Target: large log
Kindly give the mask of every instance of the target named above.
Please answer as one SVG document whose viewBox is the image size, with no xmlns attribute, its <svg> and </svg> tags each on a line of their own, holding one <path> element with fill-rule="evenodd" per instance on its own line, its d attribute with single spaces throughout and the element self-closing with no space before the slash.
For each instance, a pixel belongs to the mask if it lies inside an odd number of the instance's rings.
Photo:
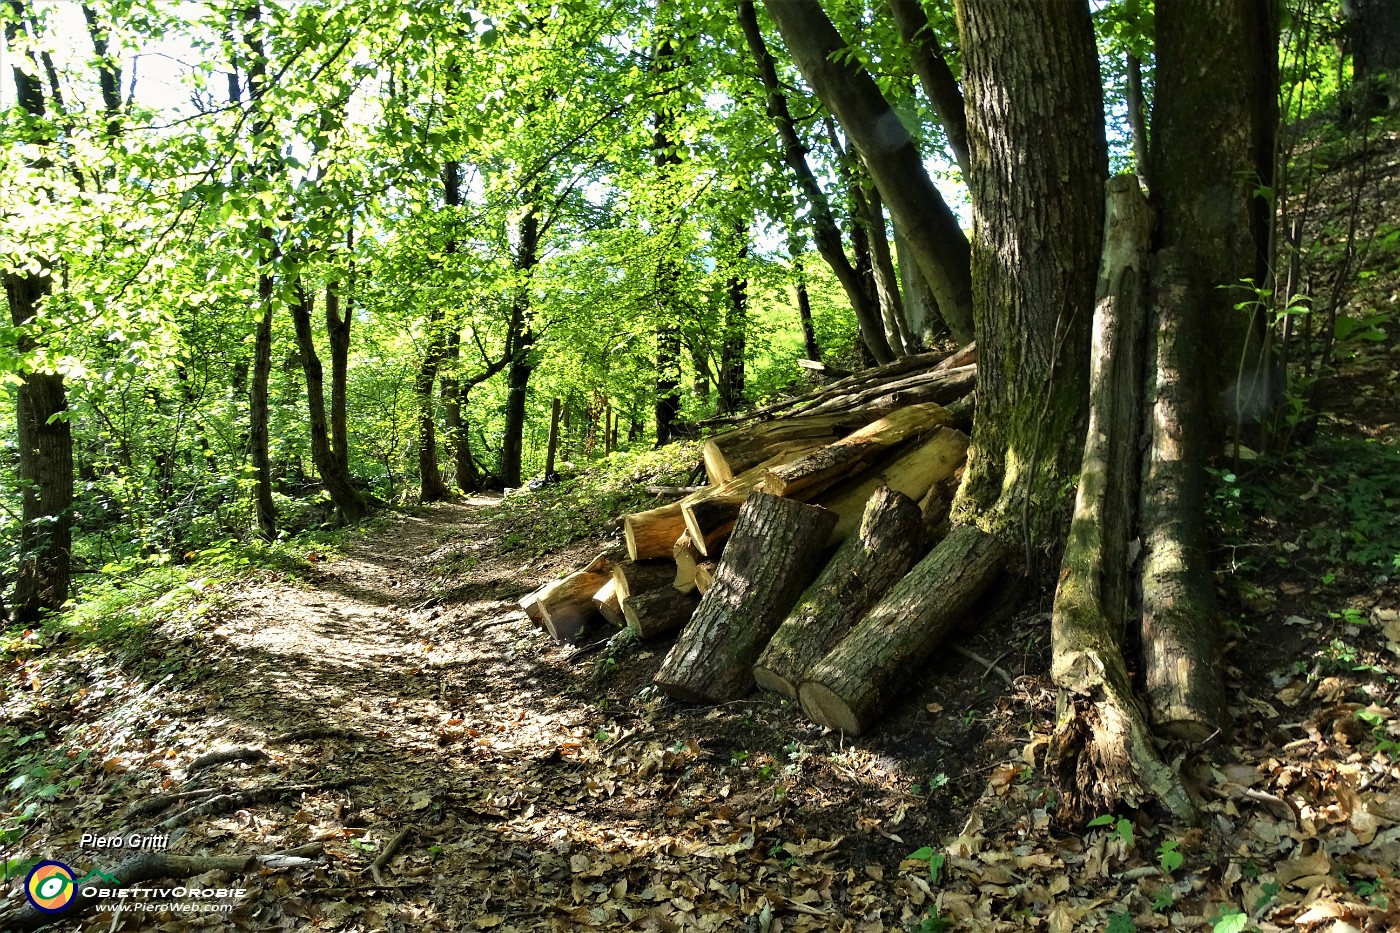
<svg viewBox="0 0 1400 933">
<path fill-rule="evenodd" d="M 572 591 L 558 592 L 562 580 L 555 580 L 544 584 L 520 599 L 517 603 L 533 624 L 555 636 L 547 621 L 544 600 L 547 596 L 558 605 L 567 597 L 572 598 Z M 610 577 L 614 559 L 618 552 L 614 549 L 599 554 L 579 572 L 598 575 L 606 578 Z M 555 611 L 562 618 L 568 617 L 564 608 L 561 604 Z M 569 624 L 565 622 L 563 627 L 568 628 Z"/>
<path fill-rule="evenodd" d="M 808 417 L 794 416 L 771 422 L 746 426 L 720 434 L 707 440 L 701 449 L 707 476 L 711 484 L 722 483 L 778 453 L 782 445 L 811 438 L 817 443 L 826 443 L 861 427 L 876 416 L 837 412 L 824 415 Z"/>
<path fill-rule="evenodd" d="M 966 617 L 978 599 L 1001 575 L 1010 553 L 1002 543 L 973 526 L 956 526 L 946 538 L 902 578 L 828 655 L 809 671 L 798 690 L 802 708 L 813 721 L 855 736 L 866 730 L 909 678 L 921 669 L 941 641 Z"/>
<path fill-rule="evenodd" d="M 630 596 L 623 606 L 628 626 L 643 638 L 650 638 L 668 633 L 682 627 L 691 619 L 701 598 L 695 593 L 680 593 L 668 584 L 663 586 Z"/>
<path fill-rule="evenodd" d="M 563 643 L 575 643 L 586 625 L 599 614 L 592 597 L 611 577 L 611 572 L 598 572 L 585 568 L 548 585 L 539 593 L 538 604 L 544 629 L 557 641 Z"/>
<path fill-rule="evenodd" d="M 746 497 L 716 495 L 684 504 L 682 508 L 683 519 L 689 539 L 702 555 L 708 557 L 716 556 L 731 532 Z"/>
<path fill-rule="evenodd" d="M 676 540 L 672 550 L 672 556 L 676 566 L 672 587 L 682 593 L 694 592 L 696 588 L 695 577 L 696 566 L 705 558 L 692 543 L 688 532 Z"/>
<path fill-rule="evenodd" d="M 813 407 L 807 414 L 814 415 L 843 411 L 862 414 L 867 417 L 880 415 L 896 408 L 901 404 L 890 397 L 904 393 L 920 393 L 923 400 L 946 405 L 974 390 L 977 368 L 974 363 L 968 366 L 946 371 L 932 371 L 913 374 L 891 382 L 881 383 L 828 399 Z"/>
<path fill-rule="evenodd" d="M 1141 492 L 1142 561 L 1140 567 L 1142 595 L 1141 640 L 1144 689 L 1153 725 L 1170 736 L 1201 743 L 1223 726 L 1225 710 L 1224 689 L 1217 667 L 1223 646 L 1209 561 L 1204 511 L 1207 452 L 1199 425 L 1203 420 L 1201 333 L 1195 317 L 1185 303 L 1192 300 L 1188 271 L 1160 253 L 1154 264 L 1154 299 L 1146 419 L 1150 437 Z"/>
<path fill-rule="evenodd" d="M 620 605 L 625 612 L 628 601 L 631 597 L 660 588 L 669 588 L 674 578 L 674 570 L 669 561 L 659 560 L 647 560 L 643 561 L 625 560 L 613 565 L 612 576 Z"/>
<path fill-rule="evenodd" d="M 767 492 L 785 497 L 808 499 L 841 479 L 858 473 L 866 466 L 910 438 L 951 423 L 951 418 L 940 405 L 924 404 L 901 408 L 840 440 L 819 449 L 795 461 L 770 469 L 762 487 Z"/>
<path fill-rule="evenodd" d="M 752 666 L 773 633 L 820 568 L 820 557 L 836 515 L 822 508 L 754 491 L 744 504 L 709 591 L 704 596 L 696 613 L 663 663 L 654 681 L 667 695 L 694 702 L 721 702 L 741 697 L 753 687 Z"/>
<path fill-rule="evenodd" d="M 739 414 L 705 419 L 698 423 L 702 426 L 734 424 L 757 419 L 769 419 L 780 416 L 780 411 L 790 415 L 804 413 L 810 408 L 827 400 L 845 395 L 857 390 L 888 382 L 908 373 L 941 370 L 947 362 L 954 359 L 959 366 L 976 360 L 975 344 L 970 344 L 955 352 L 933 351 L 900 358 L 890 363 L 868 369 L 837 381 L 813 391 L 763 407 Z"/>
<path fill-rule="evenodd" d="M 775 633 L 752 670 L 759 686 L 796 700 L 798 685 L 810 669 L 834 648 L 868 609 L 908 572 L 922 552 L 922 516 L 917 505 L 903 494 L 883 486 L 872 496 L 865 509 L 859 529 L 844 542 Z"/>
<path fill-rule="evenodd" d="M 592 597 L 595 607 L 601 616 L 610 623 L 620 627 L 626 625 L 626 619 L 623 614 L 617 594 L 615 581 L 610 578 Z"/>
<path fill-rule="evenodd" d="M 1196 810 L 1174 772 L 1161 759 L 1135 698 L 1120 644 L 1130 603 L 1130 571 L 1141 430 L 1142 340 L 1145 328 L 1145 288 L 1152 214 L 1132 175 L 1109 180 L 1104 242 L 1093 327 L 1088 423 L 1075 505 L 1052 612 L 1052 678 L 1070 700 L 1072 713 L 1061 717 L 1054 737 L 1055 767 L 1062 777 L 1067 811 L 1078 814 L 1124 804 L 1139 806 L 1152 796 L 1160 800 L 1180 818 L 1190 819 Z"/>
<path fill-rule="evenodd" d="M 634 560 L 671 556 L 676 541 L 686 531 L 681 507 L 687 503 L 714 496 L 744 495 L 764 480 L 768 469 L 798 458 L 822 445 L 821 440 L 809 438 L 784 442 L 773 456 L 728 481 L 693 494 L 679 501 L 623 517 L 623 528 L 629 557 Z"/>
<path fill-rule="evenodd" d="M 949 428 L 938 428 L 916 446 L 893 455 L 883 464 L 855 479 L 827 490 L 817 499 L 818 503 L 837 513 L 839 517 L 829 536 L 828 545 L 844 541 L 857 527 L 866 504 L 879 487 L 887 486 L 916 500 L 921 500 L 934 485 L 950 478 L 965 463 L 969 440 L 962 432 Z"/>
</svg>

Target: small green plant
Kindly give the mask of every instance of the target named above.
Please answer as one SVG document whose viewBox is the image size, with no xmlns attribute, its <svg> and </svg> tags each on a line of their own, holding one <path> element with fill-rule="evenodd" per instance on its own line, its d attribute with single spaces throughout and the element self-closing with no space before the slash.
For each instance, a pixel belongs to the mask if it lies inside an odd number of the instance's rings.
<svg viewBox="0 0 1400 933">
<path fill-rule="evenodd" d="M 1125 817 L 1116 817 L 1111 814 L 1104 814 L 1092 820 L 1087 824 L 1089 828 L 1108 826 L 1114 827 L 1109 834 L 1110 838 L 1122 840 L 1127 848 L 1132 848 L 1135 841 L 1134 829 L 1131 821 Z"/>
<path fill-rule="evenodd" d="M 1255 912 L 1259 912 L 1272 903 L 1279 893 L 1281 886 L 1278 882 L 1266 882 L 1261 885 L 1261 892 L 1255 903 L 1254 908 Z"/>
<path fill-rule="evenodd" d="M 1123 911 L 1119 913 L 1109 915 L 1105 933 L 1136 933 L 1137 928 L 1129 911 Z"/>
<path fill-rule="evenodd" d="M 929 872 L 929 880 L 931 885 L 937 885 L 945 862 L 945 856 L 941 853 L 936 852 L 932 847 L 924 846 L 912 853 L 906 858 L 910 860 L 927 862 Z"/>
<path fill-rule="evenodd" d="M 1247 914 L 1232 905 L 1221 905 L 1220 911 L 1212 922 L 1212 933 L 1242 933 L 1248 924 L 1249 918 Z"/>
<path fill-rule="evenodd" d="M 1165 912 L 1170 909 L 1175 905 L 1175 897 L 1173 892 L 1170 887 L 1163 887 L 1154 894 L 1153 899 L 1153 907 L 1154 911 L 1161 913 Z"/>
<path fill-rule="evenodd" d="M 1178 843 L 1173 840 L 1164 840 L 1158 848 L 1157 853 L 1158 862 L 1163 872 L 1169 875 L 1177 869 L 1181 867 L 1184 862 L 1184 857 L 1178 850 Z"/>
<path fill-rule="evenodd" d="M 946 933 L 953 928 L 951 921 L 943 917 L 937 907 L 931 906 L 925 916 L 921 918 L 918 926 L 913 929 L 918 933 Z"/>
</svg>

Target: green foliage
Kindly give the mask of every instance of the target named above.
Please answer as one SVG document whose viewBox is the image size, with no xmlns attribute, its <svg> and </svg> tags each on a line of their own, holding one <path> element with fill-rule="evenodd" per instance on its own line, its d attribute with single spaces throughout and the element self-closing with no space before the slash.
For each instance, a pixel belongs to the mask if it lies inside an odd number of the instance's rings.
<svg viewBox="0 0 1400 933">
<path fill-rule="evenodd" d="M 1106 933 L 1134 933 L 1137 929 L 1136 925 L 1128 911 L 1109 914 L 1108 923 L 1105 929 Z"/>
<path fill-rule="evenodd" d="M 931 885 L 938 885 L 942 869 L 947 857 L 942 853 L 936 852 L 932 847 L 924 846 L 907 856 L 909 860 L 926 862 L 929 870 L 929 880 Z"/>
<path fill-rule="evenodd" d="M 1232 905 L 1222 905 L 1216 917 L 1212 922 L 1212 933 L 1242 933 L 1249 924 L 1249 916 Z"/>
<path fill-rule="evenodd" d="M 1110 826 L 1114 827 L 1109 834 L 1110 838 L 1119 839 L 1130 849 L 1135 845 L 1133 822 L 1125 817 L 1116 817 L 1111 814 L 1103 814 L 1090 821 L 1087 826 L 1091 828 Z"/>
<path fill-rule="evenodd" d="M 1185 857 L 1178 851 L 1178 843 L 1173 840 L 1164 840 L 1158 848 L 1157 853 L 1158 862 L 1163 872 L 1169 875 L 1182 866 Z"/>
<path fill-rule="evenodd" d="M 647 485 L 681 485 L 699 462 L 699 450 L 694 444 L 678 444 L 656 449 L 617 452 L 579 473 L 567 475 L 562 482 L 531 491 L 523 490 L 507 496 L 484 514 L 507 551 L 520 551 L 532 556 L 544 553 L 576 540 L 601 534 L 615 516 L 655 506 L 659 502 L 644 490 Z"/>
</svg>

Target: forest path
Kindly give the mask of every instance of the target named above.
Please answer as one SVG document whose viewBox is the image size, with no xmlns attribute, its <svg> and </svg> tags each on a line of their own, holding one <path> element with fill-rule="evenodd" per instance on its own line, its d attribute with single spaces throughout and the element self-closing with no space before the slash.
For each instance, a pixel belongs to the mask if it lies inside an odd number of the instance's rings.
<svg viewBox="0 0 1400 933">
<path fill-rule="evenodd" d="M 493 562 L 445 598 L 443 564 L 491 546 L 475 516 L 491 499 L 474 499 L 388 516 L 376 529 L 348 537 L 343 557 L 320 562 L 305 581 L 245 583 L 228 594 L 232 598 L 209 642 L 212 676 L 203 681 L 203 731 L 210 747 L 263 748 L 271 757 L 257 763 L 225 765 L 241 784 L 325 787 L 212 825 L 244 837 L 238 851 L 284 849 L 315 841 L 325 842 L 330 867 L 314 873 L 319 883 L 270 886 L 264 893 L 263 913 L 295 913 L 298 929 L 467 929 L 480 920 L 538 914 L 539 904 L 501 893 L 501 885 L 520 873 L 499 870 L 521 856 L 499 843 L 500 822 L 549 791 L 538 782 L 528 800 L 521 795 L 537 760 L 557 765 L 561 747 L 577 749 L 579 737 L 592 734 L 596 712 L 563 696 L 560 667 L 540 652 L 515 598 L 525 590 L 523 568 L 502 569 Z M 398 854 L 382 867 L 383 885 L 364 869 L 402 832 Z M 548 833 L 524 829 L 528 846 L 537 847 Z"/>
</svg>

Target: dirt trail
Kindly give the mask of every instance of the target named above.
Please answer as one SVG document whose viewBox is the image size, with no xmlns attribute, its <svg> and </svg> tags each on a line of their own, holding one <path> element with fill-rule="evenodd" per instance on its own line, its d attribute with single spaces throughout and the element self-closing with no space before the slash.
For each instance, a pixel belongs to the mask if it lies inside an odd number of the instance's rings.
<svg viewBox="0 0 1400 933">
<path fill-rule="evenodd" d="M 91 740 L 112 763 L 49 828 L 37 854 L 87 869 L 109 865 L 76 847 L 79 832 L 95 822 L 124 833 L 176 817 L 206 792 L 247 795 L 218 811 L 183 820 L 173 836 L 173 855 L 248 857 L 321 843 L 313 865 L 240 876 L 213 873 L 185 883 L 244 885 L 248 894 L 226 915 L 97 914 L 56 927 L 88 931 L 217 929 L 354 931 L 651 929 L 890 930 L 918 922 L 930 897 L 907 853 L 954 831 L 986 784 L 987 767 L 1024 736 L 991 734 L 981 710 L 1009 703 L 998 682 L 956 660 L 932 667 L 924 688 L 902 704 L 878 735 L 856 746 L 801 719 L 774 697 L 761 696 L 711 709 L 673 705 L 648 688 L 666 645 L 632 644 L 585 653 L 551 643 L 519 612 L 517 598 L 559 570 L 584 563 L 604 545 L 588 540 L 522 567 L 481 513 L 490 500 L 471 500 L 391 515 L 347 539 L 344 555 L 328 561 L 311 554 L 296 579 L 255 579 L 209 594 L 206 621 L 194 629 L 163 628 L 152 639 L 165 666 L 179 671 L 167 688 L 126 675 L 143 692 L 120 713 L 130 723 Z M 199 756 L 232 748 L 248 753 L 202 768 Z M 164 795 L 165 805 L 137 814 L 132 808 Z M 395 855 L 371 866 L 396 841 Z"/>
</svg>

